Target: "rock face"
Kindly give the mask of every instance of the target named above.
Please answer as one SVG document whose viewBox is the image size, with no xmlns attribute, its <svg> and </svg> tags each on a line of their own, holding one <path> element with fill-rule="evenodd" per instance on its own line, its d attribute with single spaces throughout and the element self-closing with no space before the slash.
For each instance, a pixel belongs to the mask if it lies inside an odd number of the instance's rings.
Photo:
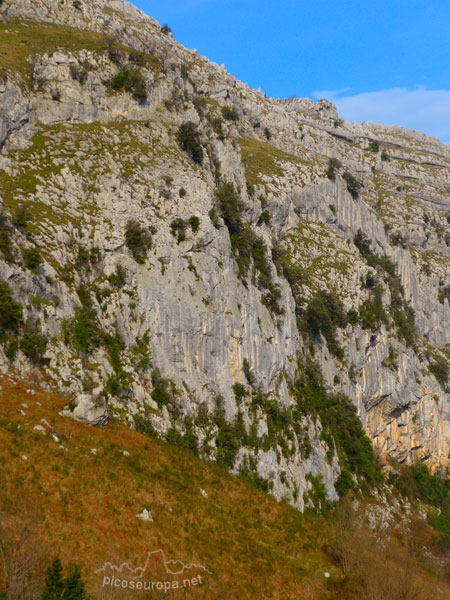
<svg viewBox="0 0 450 600">
<path fill-rule="evenodd" d="M 311 365 L 322 374 L 329 398 L 349 397 L 377 451 L 400 461 L 425 460 L 431 468 L 450 465 L 450 401 L 447 364 L 450 354 L 450 149 L 419 132 L 371 124 L 354 124 L 339 119 L 335 107 L 325 100 L 270 99 L 160 32 L 160 25 L 126 2 L 106 0 L 76 3 L 53 0 L 3 0 L 0 37 L 19 49 L 13 62 L 0 63 L 0 196 L 3 204 L 0 275 L 22 307 L 22 321 L 6 323 L 1 363 L 25 377 L 39 369 L 50 387 L 75 398 L 72 416 L 88 423 L 103 424 L 109 415 L 226 464 L 299 508 L 320 500 L 322 488 L 331 500 L 337 498 L 335 485 L 347 464 L 341 447 L 333 441 L 332 418 L 312 393 Z M 177 133 L 188 122 L 193 136 L 185 145 Z M 196 163 L 191 143 L 197 136 L 203 155 Z M 235 204 L 229 213 L 220 202 L 220 192 Z M 29 53 L 19 44 L 26 31 Z"/>
</svg>

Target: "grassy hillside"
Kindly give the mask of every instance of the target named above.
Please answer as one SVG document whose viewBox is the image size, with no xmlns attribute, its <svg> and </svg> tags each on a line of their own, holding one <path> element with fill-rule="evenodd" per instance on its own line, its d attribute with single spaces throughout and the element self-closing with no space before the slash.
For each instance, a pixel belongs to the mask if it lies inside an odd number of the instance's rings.
<svg viewBox="0 0 450 600">
<path fill-rule="evenodd" d="M 290 507 L 278 504 L 268 496 L 212 465 L 206 465 L 184 452 L 115 424 L 100 429 L 87 426 L 57 415 L 66 402 L 57 396 L 39 391 L 35 395 L 27 394 L 26 387 L 3 378 L 0 399 L 0 457 L 3 512 L 12 518 L 19 512 L 26 516 L 43 555 L 39 557 L 37 572 L 57 553 L 64 563 L 74 560 L 81 564 L 89 589 L 97 593 L 101 578 L 93 573 L 106 561 L 118 564 L 125 562 L 137 566 L 144 562 L 147 552 L 162 549 L 167 558 L 202 564 L 213 574 L 205 577 L 205 585 L 192 590 L 193 598 L 257 598 L 263 589 L 265 597 L 280 598 L 305 595 L 308 590 L 321 590 L 325 572 L 331 566 L 320 549 L 324 522 L 316 517 L 305 517 Z M 151 511 L 154 523 L 143 522 L 135 516 L 145 508 Z M 32 429 L 40 423 L 50 433 L 44 434 Z M 202 496 L 200 488 L 208 494 L 208 499 Z"/>
<path fill-rule="evenodd" d="M 408 579 L 418 581 L 424 594 L 432 590 L 436 597 L 448 597 L 449 587 L 418 567 L 418 560 L 398 549 L 387 556 L 373 545 L 367 533 L 359 528 L 357 533 L 347 527 L 338 532 L 342 518 L 328 520 L 312 514 L 303 515 L 213 465 L 203 463 L 186 452 L 113 423 L 103 428 L 94 428 L 60 416 L 58 412 L 66 403 L 62 398 L 2 376 L 0 396 L 0 436 L 1 542 L 10 573 L 19 566 L 31 574 L 29 596 L 18 594 L 17 598 L 33 598 L 33 585 L 42 586 L 43 575 L 52 558 L 58 554 L 64 564 L 79 563 L 90 594 L 97 598 L 142 597 L 140 592 L 127 592 L 102 585 L 105 574 L 112 576 L 113 572 L 95 573 L 107 561 L 119 565 L 126 562 L 133 568 L 144 565 L 147 553 L 162 550 L 167 559 L 200 566 L 188 571 L 190 577 L 201 575 L 201 582 L 181 590 L 147 592 L 146 598 L 280 599 L 382 598 L 361 595 L 360 575 L 350 556 L 355 548 L 361 561 L 368 559 L 362 548 L 370 549 L 370 564 L 377 565 L 377 574 L 384 565 L 399 576 L 408 570 Z M 168 580 L 160 561 L 155 558 L 148 571 L 154 581 Z M 154 522 L 142 521 L 136 517 L 145 508 L 150 511 Z M 424 524 L 423 540 L 429 539 L 430 533 Z"/>
<path fill-rule="evenodd" d="M 28 83 L 30 83 L 33 67 L 32 57 L 57 51 L 70 52 L 76 52 L 82 50 L 87 50 L 101 55 L 111 47 L 104 35 L 92 31 L 77 29 L 69 27 L 16 20 L 0 21 L 0 75 L 5 72 L 10 71 L 21 74 Z M 158 61 L 150 55 L 145 55 L 145 62 L 150 68 L 158 69 Z M 114 47 L 118 52 L 125 53 L 131 49 L 119 43 L 114 43 Z"/>
</svg>

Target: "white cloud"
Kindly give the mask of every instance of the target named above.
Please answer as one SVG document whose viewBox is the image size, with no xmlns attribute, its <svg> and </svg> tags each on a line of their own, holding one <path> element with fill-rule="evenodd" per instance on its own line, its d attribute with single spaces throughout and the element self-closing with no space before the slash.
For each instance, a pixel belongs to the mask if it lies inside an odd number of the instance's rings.
<svg viewBox="0 0 450 600">
<path fill-rule="evenodd" d="M 335 91 L 327 90 L 313 93 L 314 98 L 325 98 L 336 104 L 340 116 L 345 119 L 356 122 L 368 121 L 388 125 L 397 125 L 422 131 L 431 136 L 436 137 L 450 146 L 450 90 L 428 90 L 419 86 L 414 89 L 400 88 L 394 88 L 372 92 L 354 94 L 350 94 L 348 88 Z"/>
</svg>

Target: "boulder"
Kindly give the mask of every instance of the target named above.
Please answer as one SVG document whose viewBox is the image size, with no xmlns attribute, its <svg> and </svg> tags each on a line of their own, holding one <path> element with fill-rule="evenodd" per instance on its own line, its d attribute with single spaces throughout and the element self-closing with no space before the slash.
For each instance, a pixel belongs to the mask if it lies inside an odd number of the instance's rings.
<svg viewBox="0 0 450 600">
<path fill-rule="evenodd" d="M 91 394 L 84 393 L 77 395 L 74 401 L 75 406 L 72 411 L 67 406 L 61 413 L 62 415 L 71 417 L 78 421 L 97 426 L 101 426 L 106 424 L 108 420 L 108 405 L 106 400 L 101 394 L 101 388 L 96 388 Z"/>
</svg>

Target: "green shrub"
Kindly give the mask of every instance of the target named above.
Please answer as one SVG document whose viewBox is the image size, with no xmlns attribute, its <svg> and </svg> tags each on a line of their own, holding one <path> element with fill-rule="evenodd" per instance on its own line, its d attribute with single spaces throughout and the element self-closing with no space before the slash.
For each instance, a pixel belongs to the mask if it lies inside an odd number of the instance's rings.
<svg viewBox="0 0 450 600">
<path fill-rule="evenodd" d="M 403 339 L 408 346 L 415 346 L 417 335 L 414 311 L 404 298 L 404 291 L 394 264 L 388 257 L 376 255 L 371 249 L 371 240 L 359 229 L 354 238 L 354 242 L 362 255 L 370 266 L 384 273 L 385 280 L 389 287 L 391 295 L 390 311 L 397 330 L 399 338 Z M 371 291 L 371 298 L 363 303 L 360 309 L 361 320 L 364 328 L 375 329 L 382 323 L 388 324 L 389 320 L 382 304 L 382 291 L 379 285 L 373 284 Z"/>
<path fill-rule="evenodd" d="M 288 429 L 291 423 L 291 414 L 290 409 L 284 407 L 278 403 L 275 399 L 269 398 L 264 398 L 264 403 L 263 407 L 266 415 L 268 432 L 267 437 L 267 442 L 273 447 L 278 443 L 281 447 L 283 444 L 282 436 L 288 432 Z"/>
<path fill-rule="evenodd" d="M 89 260 L 90 256 L 89 251 L 87 248 L 80 246 L 78 249 L 76 260 L 74 265 L 77 270 L 89 266 Z"/>
<path fill-rule="evenodd" d="M 359 250 L 362 256 L 367 259 L 371 253 L 371 242 L 369 238 L 363 233 L 360 228 L 356 234 L 355 233 L 354 239 L 354 243 Z"/>
<path fill-rule="evenodd" d="M 2 252 L 4 259 L 8 262 L 14 262 L 14 256 L 12 244 L 12 237 L 10 232 L 6 230 L 0 230 L 0 251 Z"/>
<path fill-rule="evenodd" d="M 175 427 L 171 427 L 167 432 L 166 437 L 167 442 L 178 447 L 186 450 L 195 456 L 198 456 L 198 451 L 199 441 L 197 436 L 194 431 L 192 418 L 186 416 L 185 423 L 185 433 L 181 434 Z"/>
<path fill-rule="evenodd" d="M 163 24 L 165 25 L 161 26 L 161 32 L 166 35 L 168 35 L 172 33 L 172 29 L 170 28 L 168 24 Z"/>
<path fill-rule="evenodd" d="M 93 248 L 89 249 L 79 245 L 76 259 L 73 266 L 78 272 L 82 269 L 89 269 L 100 261 L 101 257 L 99 248 Z"/>
<path fill-rule="evenodd" d="M 130 93 L 135 100 L 141 104 L 145 103 L 147 99 L 147 93 L 144 80 L 142 75 L 139 70 L 133 69 L 123 68 L 111 79 L 110 86 L 111 88 L 118 91 L 123 90 Z"/>
<path fill-rule="evenodd" d="M 148 415 L 137 414 L 133 416 L 134 424 L 136 431 L 145 435 L 149 437 L 157 437 L 158 435 Z"/>
<path fill-rule="evenodd" d="M 200 223 L 200 219 L 196 216 L 191 216 L 188 220 L 189 226 L 190 224 L 191 229 L 194 234 L 199 230 Z"/>
<path fill-rule="evenodd" d="M 232 121 L 236 121 L 239 119 L 239 115 L 234 107 L 224 106 L 221 111 L 224 119 Z"/>
<path fill-rule="evenodd" d="M 371 298 L 363 302 L 359 311 L 359 316 L 363 329 L 369 329 L 374 331 L 378 330 L 381 325 L 388 323 L 388 318 L 382 302 L 381 290 L 377 288 L 373 293 Z"/>
<path fill-rule="evenodd" d="M 369 147 L 370 151 L 375 152 L 375 153 L 379 152 L 379 143 L 376 141 L 374 141 L 369 143 Z"/>
<path fill-rule="evenodd" d="M 24 205 L 19 205 L 16 209 L 13 218 L 13 225 L 18 228 L 25 230 L 28 224 L 32 218 L 32 215 L 28 208 Z"/>
<path fill-rule="evenodd" d="M 12 243 L 12 237 L 11 228 L 8 219 L 7 214 L 0 210 L 0 250 L 3 254 L 4 258 L 7 262 L 14 262 L 14 255 Z"/>
<path fill-rule="evenodd" d="M 146 257 L 148 249 L 150 249 L 152 244 L 152 240 L 150 232 L 140 225 L 138 221 L 134 220 L 129 220 L 126 225 L 125 236 L 125 243 L 131 252 L 136 262 L 143 263 Z"/>
<path fill-rule="evenodd" d="M 216 229 L 220 229 L 221 225 L 219 218 L 218 212 L 216 207 L 212 207 L 208 212 L 208 215 L 213 225 Z"/>
<path fill-rule="evenodd" d="M 240 405 L 241 402 L 243 398 L 245 398 L 248 394 L 246 388 L 242 384 L 238 383 L 237 383 L 233 385 L 233 390 L 237 404 Z"/>
<path fill-rule="evenodd" d="M 395 372 L 398 368 L 398 363 L 396 359 L 397 359 L 398 353 L 397 353 L 392 345 L 389 345 L 389 353 L 387 358 L 383 360 L 383 364 L 388 367 Z"/>
<path fill-rule="evenodd" d="M 234 187 L 231 183 L 225 183 L 216 190 L 215 197 L 216 205 L 230 233 L 240 233 L 243 229 L 242 214 L 245 208 L 245 205 L 239 197 Z"/>
<path fill-rule="evenodd" d="M 342 177 L 346 182 L 348 190 L 351 196 L 355 199 L 358 197 L 360 190 L 362 186 L 361 182 L 353 175 L 347 170 Z"/>
<path fill-rule="evenodd" d="M 125 69 L 120 70 L 116 75 L 114 75 L 111 81 L 111 87 L 116 90 L 118 90 L 123 89 L 128 82 L 130 72 L 129 70 L 124 68 Z"/>
<path fill-rule="evenodd" d="M 269 211 L 267 210 L 263 210 L 259 218 L 258 224 L 263 224 L 261 223 L 268 224 L 269 224 L 271 220 L 271 216 Z"/>
<path fill-rule="evenodd" d="M 267 291 L 262 296 L 262 301 L 268 309 L 277 314 L 282 314 L 285 310 L 278 304 L 281 297 L 281 289 L 273 283 L 271 268 L 267 258 L 267 248 L 264 242 L 242 219 L 242 215 L 245 209 L 245 205 L 239 197 L 233 185 L 229 183 L 225 183 L 216 190 L 216 206 L 221 215 L 230 234 L 231 248 L 236 260 L 241 278 L 245 279 L 252 264 L 254 269 L 255 282 L 259 288 Z"/>
<path fill-rule="evenodd" d="M 393 320 L 396 326 L 399 338 L 404 340 L 405 344 L 410 347 L 412 347 L 416 344 L 417 333 L 415 321 L 415 314 L 413 308 L 402 299 L 401 306 L 393 311 Z"/>
<path fill-rule="evenodd" d="M 442 385 L 444 385 L 448 382 L 449 378 L 450 371 L 448 363 L 446 359 L 440 355 L 429 365 L 429 370 Z"/>
<path fill-rule="evenodd" d="M 2 335 L 9 331 L 17 331 L 22 321 L 23 312 L 22 305 L 13 299 L 11 289 L 8 283 L 0 280 L 0 334 Z"/>
<path fill-rule="evenodd" d="M 183 219 L 178 217 L 171 222 L 170 227 L 172 235 L 177 238 L 178 243 L 185 240 L 186 236 L 186 232 L 187 224 Z"/>
<path fill-rule="evenodd" d="M 262 303 L 267 307 L 269 311 L 277 315 L 281 315 L 284 314 L 284 310 L 279 302 L 281 300 L 282 296 L 281 290 L 278 286 L 268 282 L 266 292 L 262 294 L 261 299 Z"/>
<path fill-rule="evenodd" d="M 337 327 L 342 328 L 347 326 L 348 322 L 342 303 L 339 298 L 332 293 L 324 290 L 319 290 L 312 298 L 309 302 L 305 312 L 305 319 L 307 331 L 311 334 L 316 336 L 323 334 L 328 348 L 332 354 L 342 357 L 344 352 L 337 342 L 336 337 Z"/>
<path fill-rule="evenodd" d="M 413 496 L 433 506 L 445 508 L 450 508 L 450 479 L 442 479 L 430 473 L 425 464 L 421 463 L 416 463 L 411 469 L 413 476 L 415 491 Z"/>
<path fill-rule="evenodd" d="M 119 263 L 116 267 L 116 271 L 109 276 L 108 280 L 111 286 L 116 287 L 120 289 L 121 288 L 125 285 L 126 281 L 125 270 Z"/>
<path fill-rule="evenodd" d="M 150 419 L 149 415 L 145 414 L 139 414 L 137 415 L 133 415 L 134 426 L 137 431 L 149 437 L 159 437 Z"/>
<path fill-rule="evenodd" d="M 65 320 L 62 325 L 62 329 L 63 339 L 66 344 L 70 344 L 77 352 L 84 353 L 88 353 L 101 344 L 102 340 L 102 336 L 96 313 L 89 290 L 81 285 L 77 290 L 81 305 L 75 309 L 75 317 Z"/>
<path fill-rule="evenodd" d="M 341 496 L 351 489 L 356 489 L 351 473 L 357 475 L 363 484 L 367 486 L 380 481 L 381 476 L 379 469 L 375 463 L 371 441 L 365 434 L 355 408 L 351 401 L 343 394 L 329 394 L 326 389 L 319 365 L 308 359 L 304 365 L 299 365 L 299 371 L 291 390 L 297 402 L 294 417 L 298 419 L 307 414 L 319 416 L 323 428 L 322 437 L 329 447 L 328 458 L 332 457 L 334 444 L 338 454 L 341 470 L 341 475 L 335 485 L 337 493 Z"/>
<path fill-rule="evenodd" d="M 336 171 L 341 168 L 342 168 L 342 164 L 340 160 L 336 158 L 329 158 L 328 164 L 326 172 L 327 177 L 332 181 L 335 181 L 336 177 Z"/>
<path fill-rule="evenodd" d="M 390 158 L 387 152 L 383 149 L 381 153 L 381 160 L 384 161 L 390 161 Z"/>
<path fill-rule="evenodd" d="M 311 483 L 311 488 L 304 495 L 304 499 L 315 509 L 312 509 L 320 514 L 326 514 L 331 508 L 332 504 L 328 498 L 322 475 L 315 476 L 308 472 L 304 478 Z"/>
<path fill-rule="evenodd" d="M 23 257 L 25 266 L 30 269 L 34 271 L 38 269 L 41 264 L 43 263 L 43 259 L 40 252 L 38 248 L 34 247 L 30 247 L 32 248 L 23 249 L 22 252 Z"/>
<path fill-rule="evenodd" d="M 256 380 L 254 375 L 250 367 L 250 366 L 249 362 L 247 358 L 243 358 L 243 371 L 246 379 L 250 386 L 254 385 Z"/>
<path fill-rule="evenodd" d="M 162 377 L 160 370 L 156 368 L 152 370 L 151 376 L 151 380 L 153 387 L 151 394 L 152 399 L 155 401 L 160 409 L 166 405 L 176 405 L 177 401 L 176 399 L 179 393 L 173 381 Z"/>
<path fill-rule="evenodd" d="M 110 358 L 110 363 L 114 371 L 114 374 L 109 376 L 106 383 L 106 388 L 109 393 L 114 396 L 126 395 L 129 391 L 130 374 L 124 371 L 121 358 L 121 352 L 123 349 L 123 344 L 117 334 L 115 335 L 108 334 L 102 337 Z"/>
<path fill-rule="evenodd" d="M 44 357 L 48 342 L 48 336 L 42 333 L 36 322 L 32 320 L 28 320 L 24 327 L 23 333 L 20 339 L 19 347 L 31 362 L 37 365 L 42 365 L 47 364 L 48 361 Z"/>
<path fill-rule="evenodd" d="M 247 456 L 240 467 L 239 474 L 242 479 L 250 485 L 255 488 L 267 492 L 273 488 L 273 482 L 269 482 L 258 474 L 257 469 L 255 458 L 251 456 Z"/>
<path fill-rule="evenodd" d="M 149 340 L 150 342 L 148 331 L 141 338 L 137 337 L 134 345 L 130 349 L 134 368 L 139 371 L 144 371 L 152 366 L 150 354 L 149 349 Z"/>
<path fill-rule="evenodd" d="M 142 67 L 146 67 L 148 63 L 148 61 L 146 55 L 142 52 L 140 52 L 136 50 L 133 51 L 128 54 L 128 60 L 138 66 Z"/>
<path fill-rule="evenodd" d="M 250 253 L 255 269 L 259 274 L 258 280 L 257 282 L 260 287 L 267 289 L 272 277 L 270 264 L 267 259 L 267 248 L 262 238 L 253 232 L 253 230 L 248 230 L 248 234 L 246 230 L 244 234 L 245 236 L 246 234 L 250 242 Z M 239 252 L 241 252 L 242 244 L 238 248 Z"/>
<path fill-rule="evenodd" d="M 203 158 L 203 149 L 200 140 L 200 134 L 194 122 L 186 122 L 181 125 L 177 131 L 176 138 L 180 146 L 191 158 L 196 164 L 202 164 Z"/>
<path fill-rule="evenodd" d="M 213 420 L 218 429 L 215 443 L 217 448 L 216 461 L 230 469 L 234 466 L 235 460 L 240 447 L 244 445 L 246 434 L 242 413 L 239 411 L 233 424 L 226 420 L 224 408 L 218 402 L 215 412 L 213 416 Z"/>
<path fill-rule="evenodd" d="M 347 314 L 347 319 L 349 324 L 354 325 L 356 325 L 359 321 L 359 312 L 354 309 L 350 309 Z"/>
</svg>

